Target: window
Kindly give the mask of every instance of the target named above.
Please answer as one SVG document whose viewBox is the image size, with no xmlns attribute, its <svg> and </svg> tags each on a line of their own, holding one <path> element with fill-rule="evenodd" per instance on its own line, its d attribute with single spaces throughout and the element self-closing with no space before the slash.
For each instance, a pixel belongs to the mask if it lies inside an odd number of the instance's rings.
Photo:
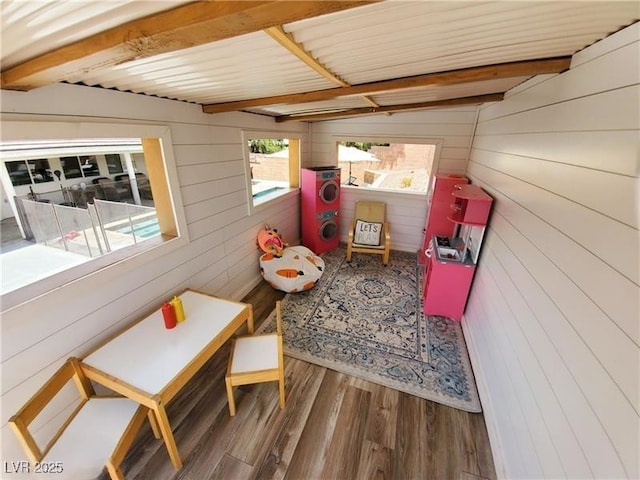
<svg viewBox="0 0 640 480">
<path fill-rule="evenodd" d="M 288 193 L 299 186 L 300 148 L 300 140 L 296 138 L 285 138 L 257 132 L 244 132 L 245 146 L 245 163 L 247 182 L 247 190 L 249 194 L 249 209 L 252 213 L 256 208 Z"/>
<path fill-rule="evenodd" d="M 79 162 L 80 166 L 83 176 L 86 177 L 98 176 L 100 174 L 96 156 L 92 155 L 93 156 L 79 156 Z"/>
<path fill-rule="evenodd" d="M 105 157 L 109 174 L 123 173 L 124 171 L 122 164 L 122 160 L 120 154 L 106 154 Z"/>
<path fill-rule="evenodd" d="M 15 161 L 13 162 L 7 162 L 6 165 L 7 170 L 12 183 L 15 186 L 23 185 L 27 185 L 32 183 L 28 167 L 25 161 Z"/>
<path fill-rule="evenodd" d="M 49 182 L 53 181 L 53 177 L 48 159 L 38 159 L 36 160 L 27 160 L 27 164 L 29 165 L 29 169 L 33 183 L 42 183 Z"/>
<path fill-rule="evenodd" d="M 47 166 L 46 161 L 16 161 L 10 157 L 32 145 L 34 150 L 64 144 L 67 150 L 79 149 L 88 154 L 57 156 L 50 160 L 67 174 L 82 178 L 99 175 L 98 164 L 106 171 L 106 160 L 102 154 L 92 155 L 90 150 L 102 151 L 117 142 L 126 157 L 136 151 L 144 151 L 145 175 L 150 196 L 153 191 L 153 207 L 103 200 L 99 216 L 114 241 L 109 248 L 104 248 L 97 254 L 100 233 L 93 229 L 87 211 L 57 199 L 31 203 L 37 214 L 55 212 L 58 221 L 41 223 L 42 217 L 38 217 L 40 232 L 46 239 L 42 242 L 3 253 L 2 310 L 7 309 L 79 279 L 96 275 L 103 276 L 115 271 L 124 271 L 163 257 L 188 242 L 185 215 L 181 202 L 169 126 L 79 123 L 75 124 L 51 122 L 3 122 L 3 137 L 0 143 L 0 155 L 8 170 L 0 176 L 15 215 L 19 218 L 14 201 L 15 193 L 13 178 L 26 178 L 23 172 L 28 164 L 34 172 Z M 154 225 L 142 224 L 152 216 Z M 55 228 L 42 228 L 42 224 L 58 226 Z M 153 235 L 152 228 L 160 231 L 160 235 Z M 132 219 L 131 207 L 138 218 Z M 127 209 L 124 220 L 119 214 Z M 87 188 L 95 188 L 92 183 L 87 182 Z M 34 186 L 34 192 L 37 197 L 40 193 Z M 5 279 L 11 284 L 5 289 Z M 25 265 L 38 265 L 37 269 Z M 13 268 L 14 274 L 9 273 L 9 268 Z"/>
<path fill-rule="evenodd" d="M 83 156 L 77 156 L 61 157 L 60 161 L 66 179 L 75 178 L 83 178 L 97 176 L 100 174 L 97 159 L 95 155 L 87 155 Z"/>
<path fill-rule="evenodd" d="M 82 171 L 81 173 L 78 157 L 73 157 L 61 157 L 60 160 L 64 175 L 66 179 L 75 178 L 82 178 Z"/>
<path fill-rule="evenodd" d="M 53 181 L 53 178 L 48 159 L 35 159 L 33 160 L 23 160 L 6 162 L 6 166 L 12 185 L 17 186 L 48 182 Z"/>
<path fill-rule="evenodd" d="M 428 193 L 429 181 L 439 154 L 441 141 L 437 140 L 430 141 L 420 140 L 374 139 L 358 139 L 340 140 L 336 142 L 338 164 L 341 169 L 341 182 L 346 186 L 410 193 Z"/>
</svg>

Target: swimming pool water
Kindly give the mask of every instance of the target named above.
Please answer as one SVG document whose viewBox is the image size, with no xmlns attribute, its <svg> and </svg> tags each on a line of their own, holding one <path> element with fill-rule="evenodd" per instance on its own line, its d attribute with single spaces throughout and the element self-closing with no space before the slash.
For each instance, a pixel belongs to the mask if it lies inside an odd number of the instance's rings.
<svg viewBox="0 0 640 480">
<path fill-rule="evenodd" d="M 255 193 L 252 196 L 254 199 L 257 198 L 264 196 L 279 190 L 281 190 L 285 187 L 281 187 L 275 186 L 274 187 L 270 187 Z"/>
<path fill-rule="evenodd" d="M 133 233 L 138 237 L 149 238 L 155 236 L 160 235 L 160 229 L 157 218 L 154 218 L 143 222 L 135 223 L 133 226 Z M 118 232 L 126 234 L 131 234 L 132 230 L 130 226 L 126 227 L 118 230 Z"/>
</svg>

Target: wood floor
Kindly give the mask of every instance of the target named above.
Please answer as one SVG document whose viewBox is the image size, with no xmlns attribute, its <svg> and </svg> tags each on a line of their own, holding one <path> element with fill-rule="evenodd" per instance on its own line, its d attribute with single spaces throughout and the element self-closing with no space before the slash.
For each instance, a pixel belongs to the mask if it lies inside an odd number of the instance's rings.
<svg viewBox="0 0 640 480">
<path fill-rule="evenodd" d="M 153 437 L 147 424 L 142 430 L 123 464 L 123 472 L 128 480 L 194 479 L 290 479 L 295 480 L 328 479 L 476 479 L 492 479 L 496 477 L 483 416 L 460 411 L 298 360 L 286 357 L 286 408 L 279 410 L 277 382 L 236 388 L 237 416 L 229 417 L 223 376 L 228 356 L 227 344 L 203 368 L 168 405 L 167 409 L 184 466 L 178 472 L 173 469 L 163 443 Z M 253 305 L 257 326 L 266 318 L 283 294 L 262 283 L 243 300 Z"/>
</svg>

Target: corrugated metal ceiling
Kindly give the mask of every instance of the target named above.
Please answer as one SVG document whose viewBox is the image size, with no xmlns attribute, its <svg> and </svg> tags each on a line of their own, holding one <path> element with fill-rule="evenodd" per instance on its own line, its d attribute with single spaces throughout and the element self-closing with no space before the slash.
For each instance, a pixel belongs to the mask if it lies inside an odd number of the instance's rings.
<svg viewBox="0 0 640 480">
<path fill-rule="evenodd" d="M 381 106 L 400 105 L 456 98 L 468 97 L 506 91 L 523 82 L 530 77 L 512 77 L 514 78 L 467 83 L 456 85 L 425 87 L 408 89 L 371 96 L 372 100 Z M 371 106 L 360 96 L 338 98 L 330 101 L 295 104 L 281 104 L 250 110 L 259 113 L 263 113 L 271 115 L 290 115 L 326 112 L 345 109 L 366 107 Z"/>
<path fill-rule="evenodd" d="M 21 0 L 2 0 L 0 7 L 0 20 L 2 52 L 1 62 L 3 70 L 20 62 L 118 25 L 161 11 L 167 10 L 188 2 L 190 0 L 173 0 L 151 1 L 129 0 L 89 1 Z"/>
<path fill-rule="evenodd" d="M 70 79 L 71 81 L 119 89 L 200 103 L 209 103 L 330 88 L 336 86 L 312 70 L 261 31 L 213 43 L 133 61 L 114 67 L 109 71 L 98 71 Z"/>
<path fill-rule="evenodd" d="M 331 70 L 339 72 L 344 79 L 353 84 L 447 70 L 536 58 L 544 58 L 572 54 L 626 24 L 638 13 L 638 2 L 565 2 L 557 1 L 535 2 L 418 2 L 385 2 L 332 15 L 332 21 L 321 17 L 296 22 L 285 27 L 300 42 Z"/>
<path fill-rule="evenodd" d="M 457 98 L 468 97 L 506 91 L 528 79 L 530 77 L 512 77 L 507 79 L 489 80 L 488 81 L 465 83 L 457 85 L 435 86 L 405 90 L 377 95 L 372 96 L 373 100 L 381 105 L 398 105 L 412 103 L 442 100 L 450 98 Z"/>
<path fill-rule="evenodd" d="M 282 104 L 270 105 L 266 107 L 249 109 L 256 113 L 261 113 L 269 115 L 290 115 L 312 113 L 320 113 L 355 108 L 360 108 L 370 106 L 362 97 L 357 96 L 339 98 L 328 101 L 313 102 L 294 104 Z"/>
<path fill-rule="evenodd" d="M 491 2 L 449 1 L 386 1 L 284 24 L 284 31 L 324 67 L 351 85 L 355 85 L 486 65 L 570 55 L 638 19 L 640 6 L 639 2 L 584 1 Z M 69 74 L 62 80 L 203 104 L 218 103 L 331 89 L 338 86 L 304 63 L 262 30 L 231 38 L 96 69 Z M 7 0 L 2 2 L 2 70 L 43 53 L 127 22 L 188 3 L 176 0 L 154 1 L 119 0 L 66 2 L 53 0 L 34 2 Z M 372 94 L 370 98 L 380 106 L 399 105 L 503 92 L 525 80 L 529 76 L 515 76 L 510 78 Z M 278 116 L 333 111 L 367 106 L 372 103 L 360 96 L 351 96 L 304 103 L 246 106 L 247 111 Z"/>
</svg>

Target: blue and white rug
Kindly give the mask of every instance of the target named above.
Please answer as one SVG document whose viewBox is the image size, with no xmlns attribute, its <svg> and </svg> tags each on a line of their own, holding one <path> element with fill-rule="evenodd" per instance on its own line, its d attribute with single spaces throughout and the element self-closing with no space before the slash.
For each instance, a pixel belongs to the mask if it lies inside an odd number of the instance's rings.
<svg viewBox="0 0 640 480">
<path fill-rule="evenodd" d="M 287 294 L 282 303 L 285 354 L 303 360 L 446 405 L 471 412 L 480 412 L 481 408 L 461 328 L 457 322 L 438 316 L 423 316 L 421 298 L 422 275 L 414 254 L 392 251 L 388 267 L 382 265 L 380 256 L 355 254 L 351 263 L 346 263 L 344 247 L 322 254 L 326 264 L 324 274 L 313 289 L 301 293 Z M 274 312 L 260 327 L 259 332 L 275 331 Z"/>
</svg>

